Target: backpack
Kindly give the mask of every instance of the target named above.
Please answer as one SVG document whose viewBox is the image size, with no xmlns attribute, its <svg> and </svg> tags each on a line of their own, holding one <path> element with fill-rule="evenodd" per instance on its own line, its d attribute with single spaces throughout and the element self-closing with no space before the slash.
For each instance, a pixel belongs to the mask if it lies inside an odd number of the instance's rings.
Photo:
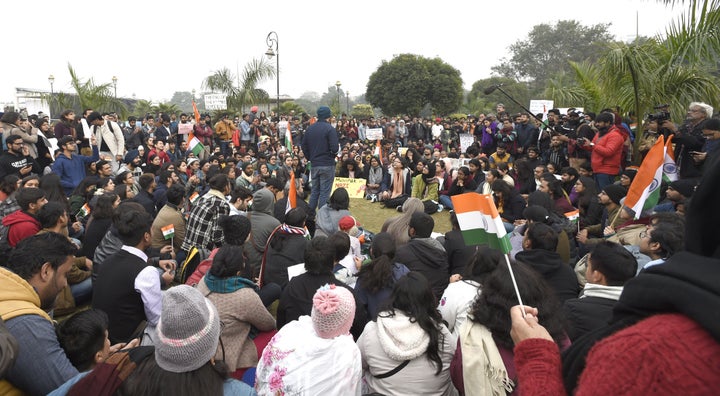
<svg viewBox="0 0 720 396">
<path fill-rule="evenodd" d="M 182 264 L 179 271 L 177 271 L 176 278 L 177 283 L 185 283 L 191 275 L 193 275 L 198 266 L 212 254 L 206 249 L 202 248 L 192 247 L 189 252 L 185 260 Z M 204 273 L 199 277 L 201 278 Z"/>
<path fill-rule="evenodd" d="M 209 257 L 203 260 L 197 265 L 195 269 L 190 276 L 186 278 L 185 284 L 191 286 L 195 287 L 210 269 L 212 265 L 214 257 L 218 250 L 217 248 L 210 253 Z"/>
</svg>

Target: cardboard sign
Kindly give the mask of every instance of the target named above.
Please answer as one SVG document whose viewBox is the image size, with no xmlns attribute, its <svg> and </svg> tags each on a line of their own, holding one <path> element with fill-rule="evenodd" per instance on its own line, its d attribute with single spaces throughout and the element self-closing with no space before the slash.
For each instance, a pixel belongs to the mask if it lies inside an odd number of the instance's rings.
<svg viewBox="0 0 720 396">
<path fill-rule="evenodd" d="M 227 95 L 223 94 L 204 94 L 205 105 L 206 110 L 223 110 L 227 109 Z"/>
<path fill-rule="evenodd" d="M 474 143 L 474 136 L 467 133 L 461 133 L 459 135 L 461 150 L 461 152 L 465 153 L 470 146 Z"/>
<path fill-rule="evenodd" d="M 366 136 L 367 140 L 382 140 L 383 138 L 383 133 L 382 128 L 370 128 L 366 130 Z"/>
<path fill-rule="evenodd" d="M 178 123 L 178 134 L 188 134 L 192 133 L 193 129 L 193 125 L 189 123 L 185 123 L 185 124 L 180 123 L 179 125 Z"/>
<path fill-rule="evenodd" d="M 360 178 L 343 178 L 335 177 L 333 183 L 332 192 L 336 189 L 341 187 L 346 189 L 350 198 L 364 198 L 364 194 L 366 186 L 366 179 Z"/>
</svg>

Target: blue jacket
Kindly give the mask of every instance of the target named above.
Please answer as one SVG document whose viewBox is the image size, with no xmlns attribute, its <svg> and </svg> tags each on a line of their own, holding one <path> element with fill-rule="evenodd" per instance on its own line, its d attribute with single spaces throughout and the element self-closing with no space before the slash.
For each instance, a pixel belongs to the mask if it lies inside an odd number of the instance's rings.
<svg viewBox="0 0 720 396">
<path fill-rule="evenodd" d="M 302 148 L 303 152 L 310 162 L 313 167 L 326 166 L 335 166 L 335 158 L 339 148 L 338 135 L 336 129 L 330 125 L 326 120 L 320 120 L 308 127 L 302 140 Z"/>
<path fill-rule="evenodd" d="M 86 175 L 85 165 L 88 163 L 99 161 L 99 154 L 97 146 L 93 145 L 92 147 L 93 153 L 92 157 L 75 154 L 74 153 L 70 159 L 62 153 L 59 154 L 52 166 L 52 171 L 60 177 L 62 186 L 67 196 L 71 195 L 73 191 Z"/>
</svg>

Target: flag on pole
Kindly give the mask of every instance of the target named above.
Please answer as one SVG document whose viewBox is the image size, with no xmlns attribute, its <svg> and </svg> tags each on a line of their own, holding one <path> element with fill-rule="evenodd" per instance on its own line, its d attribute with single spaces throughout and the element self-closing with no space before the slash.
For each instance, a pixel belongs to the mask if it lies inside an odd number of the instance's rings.
<svg viewBox="0 0 720 396">
<path fill-rule="evenodd" d="M 289 211 L 297 206 L 297 192 L 295 186 L 295 178 L 294 171 L 290 171 L 290 177 L 289 181 L 290 187 L 288 191 L 288 196 L 285 213 L 288 213 Z"/>
<path fill-rule="evenodd" d="M 194 117 L 197 125 L 198 124 L 200 123 L 200 114 L 197 108 L 195 101 L 193 100 L 192 102 L 194 114 Z"/>
<path fill-rule="evenodd" d="M 285 140 L 286 147 L 289 153 L 292 154 L 293 152 L 293 144 L 291 130 L 291 123 L 292 122 L 288 121 L 287 126 L 287 131 L 285 135 Z"/>
<path fill-rule="evenodd" d="M 382 165 L 382 154 L 381 143 L 381 139 L 378 139 L 376 142 L 376 147 L 374 151 L 373 155 L 377 157 L 380 164 Z"/>
<path fill-rule="evenodd" d="M 451 198 L 461 231 L 464 240 L 466 245 L 487 245 L 492 248 L 501 250 L 506 254 L 511 251 L 511 244 L 492 197 L 493 196 L 471 192 L 452 196 Z"/>
<path fill-rule="evenodd" d="M 663 176 L 663 172 L 665 157 L 665 146 L 662 134 L 655 144 L 649 151 L 643 161 L 629 189 L 624 205 L 630 208 L 635 212 L 635 219 L 638 219 L 643 211 L 654 207 L 658 203 L 661 183 Z"/>
<path fill-rule="evenodd" d="M 167 240 L 173 238 L 175 230 L 174 231 L 174 227 L 173 223 L 168 225 L 164 227 L 161 227 L 162 234 L 165 240 Z"/>
<path fill-rule="evenodd" d="M 674 157 L 674 153 L 672 145 L 672 140 L 674 135 L 669 135 L 669 136 L 665 144 L 665 152 L 663 170 L 663 181 L 670 182 L 678 180 L 677 168 Z"/>
<path fill-rule="evenodd" d="M 580 213 L 579 210 L 576 209 L 576 210 L 564 213 L 565 217 L 573 224 L 577 223 L 579 221 L 579 217 Z"/>
<path fill-rule="evenodd" d="M 196 138 L 192 131 L 188 136 L 188 148 L 191 152 L 197 156 L 204 150 L 204 146 L 197 137 Z M 197 126 L 200 122 L 200 115 L 198 111 L 197 107 L 194 101 L 192 102 L 193 106 L 194 114 Z"/>
</svg>

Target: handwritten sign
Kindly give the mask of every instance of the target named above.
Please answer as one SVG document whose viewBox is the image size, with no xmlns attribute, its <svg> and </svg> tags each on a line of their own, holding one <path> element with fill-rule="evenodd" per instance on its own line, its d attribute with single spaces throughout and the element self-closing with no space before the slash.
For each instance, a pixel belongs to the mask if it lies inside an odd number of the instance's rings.
<svg viewBox="0 0 720 396">
<path fill-rule="evenodd" d="M 179 125 L 178 123 L 178 134 L 190 134 L 193 130 L 193 125 L 189 123 L 185 123 L 185 124 L 180 123 Z"/>
<path fill-rule="evenodd" d="M 466 152 L 469 147 L 474 143 L 474 136 L 471 135 L 466 133 L 461 133 L 459 135 L 461 150 L 462 153 Z"/>
<path fill-rule="evenodd" d="M 366 138 L 369 140 L 382 140 L 383 138 L 383 133 L 382 128 L 370 128 L 366 130 Z"/>
<path fill-rule="evenodd" d="M 205 104 L 205 108 L 209 110 L 223 110 L 227 109 L 227 99 L 226 101 L 227 96 L 224 94 L 206 94 L 204 96 Z"/>
<path fill-rule="evenodd" d="M 338 188 L 345 188 L 347 191 L 350 198 L 364 198 L 364 194 L 366 186 L 366 179 L 358 178 L 345 178 L 335 177 L 334 180 L 332 189 L 333 191 Z"/>
</svg>

